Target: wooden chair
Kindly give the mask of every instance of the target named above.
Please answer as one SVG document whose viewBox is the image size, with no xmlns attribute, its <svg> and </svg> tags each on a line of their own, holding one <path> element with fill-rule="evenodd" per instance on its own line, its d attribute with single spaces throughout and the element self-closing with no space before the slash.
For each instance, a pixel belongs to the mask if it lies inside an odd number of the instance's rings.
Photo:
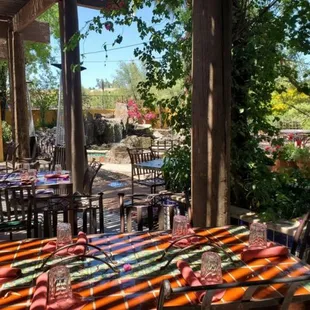
<svg viewBox="0 0 310 310">
<path fill-rule="evenodd" d="M 32 215 L 33 206 L 32 201 L 29 197 L 33 196 L 33 188 L 30 184 L 26 186 L 15 186 L 5 188 L 1 190 L 0 199 L 0 232 L 10 232 L 10 238 L 12 241 L 13 232 L 27 230 L 27 238 L 31 238 L 31 231 L 34 227 L 39 225 L 39 221 L 34 221 Z"/>
<path fill-rule="evenodd" d="M 296 302 L 303 302 L 309 300 L 309 295 L 304 296 L 294 296 L 295 291 L 300 287 L 300 285 L 310 280 L 310 274 L 297 277 L 290 277 L 276 278 L 269 280 L 265 280 L 227 283 L 216 285 L 195 286 L 191 287 L 187 286 L 183 287 L 172 288 L 169 280 L 164 280 L 161 285 L 157 306 L 157 310 L 172 309 L 168 306 L 164 307 L 165 302 L 174 297 L 176 297 L 189 292 L 207 291 L 206 292 L 201 304 L 195 304 L 183 307 L 178 307 L 178 309 L 202 309 L 207 310 L 212 309 L 222 309 L 226 310 L 235 309 L 247 309 L 256 308 L 275 309 L 274 306 L 278 309 L 284 310 L 288 309 L 291 303 Z M 244 296 L 237 301 L 225 303 L 216 303 L 212 304 L 212 298 L 217 291 L 230 288 L 240 288 L 245 289 Z M 254 299 L 253 296 L 257 290 L 274 284 L 281 284 L 282 286 L 286 285 L 288 287 L 284 296 L 278 294 L 271 298 L 261 299 Z"/>
<path fill-rule="evenodd" d="M 127 148 L 131 163 L 132 177 L 132 194 L 134 194 L 134 184 L 138 184 L 150 188 L 151 193 L 155 193 L 157 187 L 164 186 L 166 181 L 162 178 L 160 173 L 151 169 L 140 167 L 135 164 L 137 164 L 153 160 L 158 158 L 153 152 L 151 148 L 143 149 L 145 148 L 132 148 L 134 149 Z"/>
<path fill-rule="evenodd" d="M 299 247 L 298 256 L 299 258 L 305 260 L 309 265 L 310 263 L 310 210 L 303 218 L 295 234 L 293 244 L 291 249 L 291 253 L 295 256 L 298 247 Z"/>
</svg>

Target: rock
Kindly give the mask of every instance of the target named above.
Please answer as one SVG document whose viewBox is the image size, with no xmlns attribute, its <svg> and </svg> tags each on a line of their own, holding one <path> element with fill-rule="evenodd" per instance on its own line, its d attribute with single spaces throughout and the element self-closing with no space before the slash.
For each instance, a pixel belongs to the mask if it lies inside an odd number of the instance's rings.
<svg viewBox="0 0 310 310">
<path fill-rule="evenodd" d="M 160 132 L 156 130 L 156 131 L 153 132 L 153 137 L 156 139 L 161 139 L 163 136 Z"/>
<path fill-rule="evenodd" d="M 104 143 L 111 143 L 115 142 L 115 136 L 114 127 L 114 123 L 111 123 L 107 122 L 106 125 L 105 130 L 103 135 L 104 137 L 103 139 Z"/>
<path fill-rule="evenodd" d="M 123 130 L 123 126 L 119 123 L 115 122 L 114 125 L 114 132 L 115 138 L 114 142 L 118 143 L 119 142 L 122 140 Z"/>
<path fill-rule="evenodd" d="M 121 164 L 130 163 L 130 159 L 127 151 L 127 147 L 125 144 L 121 143 L 113 145 L 109 152 L 107 153 L 106 160 L 107 162 Z"/>
<path fill-rule="evenodd" d="M 123 124 L 126 124 L 128 120 L 128 112 L 127 103 L 116 103 L 115 106 L 115 112 L 114 114 L 115 118 L 118 118 L 122 120 Z"/>
</svg>

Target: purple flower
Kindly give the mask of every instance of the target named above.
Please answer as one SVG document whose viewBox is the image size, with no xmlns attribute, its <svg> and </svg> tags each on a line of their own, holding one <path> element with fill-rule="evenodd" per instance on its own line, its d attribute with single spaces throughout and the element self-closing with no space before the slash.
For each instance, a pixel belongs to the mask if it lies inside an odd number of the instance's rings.
<svg viewBox="0 0 310 310">
<path fill-rule="evenodd" d="M 132 270 L 132 266 L 129 264 L 124 264 L 123 268 L 125 272 L 131 271 Z"/>
</svg>

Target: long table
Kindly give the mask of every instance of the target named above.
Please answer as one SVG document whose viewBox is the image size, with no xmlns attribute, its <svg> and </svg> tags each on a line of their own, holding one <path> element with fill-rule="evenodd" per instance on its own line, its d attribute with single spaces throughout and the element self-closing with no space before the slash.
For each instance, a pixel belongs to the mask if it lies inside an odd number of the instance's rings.
<svg viewBox="0 0 310 310">
<path fill-rule="evenodd" d="M 169 280 L 173 288 L 187 286 L 176 266 L 176 261 L 181 258 L 187 261 L 196 272 L 200 269 L 200 259 L 203 252 L 210 250 L 210 246 L 205 245 L 180 255 L 164 270 L 160 269 L 177 249 L 173 249 L 169 255 L 161 262 L 157 260 L 168 246 L 171 236 L 169 231 L 157 231 L 125 234 L 106 234 L 89 236 L 89 242 L 99 247 L 112 255 L 117 267 L 121 270 L 120 274 L 114 272 L 104 264 L 88 258 L 84 260 L 77 260 L 67 265 L 70 269 L 73 290 L 88 298 L 88 304 L 84 306 L 82 310 L 99 309 L 112 310 L 155 309 L 162 280 Z M 266 259 L 256 259 L 247 264 L 240 260 L 240 254 L 247 244 L 248 238 L 248 230 L 244 227 L 227 226 L 223 227 L 196 230 L 199 235 L 211 237 L 231 254 L 235 264 L 228 260 L 222 260 L 223 276 L 226 282 L 245 281 L 270 279 L 276 277 L 296 277 L 310 273 L 310 267 L 294 256 L 286 257 L 277 257 Z M 32 239 L 12 242 L 0 242 L 0 264 L 5 266 L 18 267 L 22 269 L 22 277 L 1 286 L 0 309 L 29 309 L 36 279 L 40 273 L 38 269 L 42 262 L 49 254 L 42 252 L 42 248 L 49 240 Z M 196 295 L 192 293 L 183 293 L 166 301 L 165 306 L 175 308 L 197 304 Z M 258 291 L 254 296 L 258 300 L 276 297 L 284 295 L 286 291 L 284 286 L 274 285 Z M 227 289 L 223 297 L 218 303 L 225 304 L 241 299 L 244 293 L 244 288 L 237 288 Z M 294 296 L 303 300 L 310 299 L 310 282 L 299 287 Z M 123 271 L 123 265 L 128 263 L 132 265 L 132 270 L 128 272 Z M 104 255 L 98 253 L 98 257 L 105 259 Z M 59 257 L 52 262 L 59 261 Z"/>
</svg>

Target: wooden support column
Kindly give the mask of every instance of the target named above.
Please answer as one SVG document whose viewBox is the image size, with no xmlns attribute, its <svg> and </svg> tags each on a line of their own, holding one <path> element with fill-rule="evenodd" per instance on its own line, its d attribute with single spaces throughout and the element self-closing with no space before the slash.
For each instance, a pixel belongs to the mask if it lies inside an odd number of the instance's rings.
<svg viewBox="0 0 310 310">
<path fill-rule="evenodd" d="M 62 68 L 61 72 L 62 76 L 63 98 L 64 110 L 64 115 L 65 141 L 66 163 L 66 167 L 68 170 L 72 170 L 71 163 L 71 153 L 72 149 L 71 142 L 71 128 L 72 124 L 71 117 L 71 105 L 69 101 L 71 96 L 68 96 L 68 92 L 67 81 L 65 74 L 66 70 L 65 71 L 64 45 L 65 36 L 64 29 L 64 18 L 63 5 L 59 2 L 58 6 L 59 8 L 59 12 L 60 34 L 60 38 L 61 58 Z"/>
<path fill-rule="evenodd" d="M 29 158 L 30 154 L 29 135 L 29 116 L 27 102 L 27 89 L 25 71 L 25 64 L 24 45 L 22 36 L 20 33 L 14 32 L 12 36 L 13 36 L 13 43 L 12 47 L 13 55 L 13 79 L 15 115 L 15 126 L 17 127 L 16 134 L 17 134 L 16 139 L 19 144 L 19 152 L 18 154 L 19 158 Z"/>
<path fill-rule="evenodd" d="M 80 57 L 79 46 L 77 46 L 71 51 L 65 51 L 63 57 L 64 62 L 63 64 L 64 84 L 65 88 L 64 95 L 65 105 L 64 110 L 67 111 L 65 122 L 69 122 L 66 127 L 67 130 L 66 134 L 69 138 L 66 139 L 66 145 L 71 148 L 71 159 L 72 180 L 73 180 L 74 191 L 78 191 L 82 192 L 83 188 L 83 182 L 85 159 L 84 154 L 84 129 L 82 107 L 81 76 L 79 68 L 77 70 L 73 70 L 73 65 L 80 65 Z M 59 3 L 63 20 L 63 40 L 64 44 L 67 44 L 72 36 L 79 31 L 78 24 L 77 0 L 67 0 L 65 1 L 60 1 Z M 69 115 L 71 115 L 71 127 L 70 122 Z M 67 143 L 68 139 L 71 143 Z M 67 131 L 71 130 L 71 133 Z"/>
<path fill-rule="evenodd" d="M 13 141 L 16 141 L 17 134 L 16 133 L 17 130 L 15 114 L 15 109 L 14 88 L 13 67 L 13 33 L 9 28 L 8 31 L 7 41 L 8 61 L 8 69 L 9 73 L 10 89 L 10 101 L 11 115 L 12 133 L 12 137 Z"/>
<path fill-rule="evenodd" d="M 192 117 L 192 201 L 194 226 L 219 226 L 227 224 L 229 219 L 230 189 L 230 119 L 231 95 L 231 0 L 193 0 L 193 59 L 192 63 L 193 75 Z"/>
</svg>

